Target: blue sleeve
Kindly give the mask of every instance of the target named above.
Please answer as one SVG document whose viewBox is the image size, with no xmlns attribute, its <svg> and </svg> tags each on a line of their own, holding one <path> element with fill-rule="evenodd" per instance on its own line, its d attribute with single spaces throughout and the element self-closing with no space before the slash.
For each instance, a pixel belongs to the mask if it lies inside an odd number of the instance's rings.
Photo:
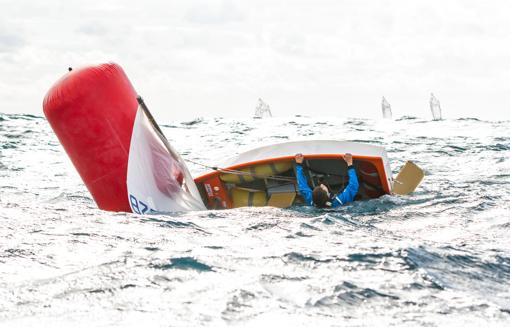
<svg viewBox="0 0 510 327">
<path fill-rule="evenodd" d="M 359 184 L 355 169 L 353 168 L 348 168 L 349 183 L 345 189 L 340 193 L 336 196 L 332 204 L 333 208 L 334 207 L 340 206 L 353 201 L 359 189 Z"/>
<path fill-rule="evenodd" d="M 300 194 L 308 205 L 313 205 L 312 200 L 312 191 L 307 182 L 307 180 L 305 176 L 303 171 L 303 167 L 300 165 L 296 165 L 296 174 L 298 185 L 298 190 Z"/>
</svg>

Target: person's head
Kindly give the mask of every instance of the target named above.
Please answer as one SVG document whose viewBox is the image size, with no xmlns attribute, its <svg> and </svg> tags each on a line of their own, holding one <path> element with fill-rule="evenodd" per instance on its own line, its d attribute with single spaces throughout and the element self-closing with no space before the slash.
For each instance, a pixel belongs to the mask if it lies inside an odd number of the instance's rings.
<svg viewBox="0 0 510 327">
<path fill-rule="evenodd" d="M 315 187 L 312 194 L 312 198 L 314 205 L 320 208 L 325 208 L 331 206 L 330 200 L 330 196 L 329 191 L 327 186 L 323 184 L 318 185 L 320 186 Z"/>
</svg>

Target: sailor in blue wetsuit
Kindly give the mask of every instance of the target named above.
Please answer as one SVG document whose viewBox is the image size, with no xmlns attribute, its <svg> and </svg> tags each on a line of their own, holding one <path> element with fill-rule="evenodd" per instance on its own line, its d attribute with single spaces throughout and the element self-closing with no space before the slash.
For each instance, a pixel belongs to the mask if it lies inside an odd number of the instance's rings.
<svg viewBox="0 0 510 327">
<path fill-rule="evenodd" d="M 300 153 L 295 156 L 298 187 L 299 192 L 303 197 L 308 205 L 312 205 L 321 208 L 332 208 L 347 204 L 348 203 L 354 201 L 354 198 L 358 192 L 359 186 L 358 180 L 355 169 L 352 163 L 352 155 L 348 153 L 343 157 L 347 164 L 348 168 L 349 183 L 345 189 L 340 193 L 336 195 L 331 195 L 328 187 L 322 183 L 312 190 L 309 186 L 306 178 L 304 174 L 302 165 L 304 158 Z"/>
</svg>

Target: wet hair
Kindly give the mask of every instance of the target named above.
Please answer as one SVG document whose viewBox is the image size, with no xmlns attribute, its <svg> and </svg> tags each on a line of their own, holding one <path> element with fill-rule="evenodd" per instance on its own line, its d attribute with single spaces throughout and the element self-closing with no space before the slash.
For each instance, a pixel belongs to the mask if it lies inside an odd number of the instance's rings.
<svg viewBox="0 0 510 327">
<path fill-rule="evenodd" d="M 319 208 L 326 208 L 328 207 L 327 202 L 330 200 L 328 195 L 326 191 L 324 190 L 319 186 L 318 186 L 313 189 L 312 198 L 314 205 Z"/>
</svg>

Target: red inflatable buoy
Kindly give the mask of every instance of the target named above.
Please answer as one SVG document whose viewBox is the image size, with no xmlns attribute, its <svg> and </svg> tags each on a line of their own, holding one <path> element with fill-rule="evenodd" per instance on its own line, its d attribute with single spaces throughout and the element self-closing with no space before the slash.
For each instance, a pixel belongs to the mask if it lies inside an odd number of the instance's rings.
<svg viewBox="0 0 510 327">
<path fill-rule="evenodd" d="M 71 70 L 54 85 L 45 96 L 43 103 L 44 114 L 93 197 L 99 208 L 105 210 L 131 212 L 126 183 L 130 144 L 133 128 L 138 106 L 136 92 L 121 67 L 113 63 Z"/>
</svg>

